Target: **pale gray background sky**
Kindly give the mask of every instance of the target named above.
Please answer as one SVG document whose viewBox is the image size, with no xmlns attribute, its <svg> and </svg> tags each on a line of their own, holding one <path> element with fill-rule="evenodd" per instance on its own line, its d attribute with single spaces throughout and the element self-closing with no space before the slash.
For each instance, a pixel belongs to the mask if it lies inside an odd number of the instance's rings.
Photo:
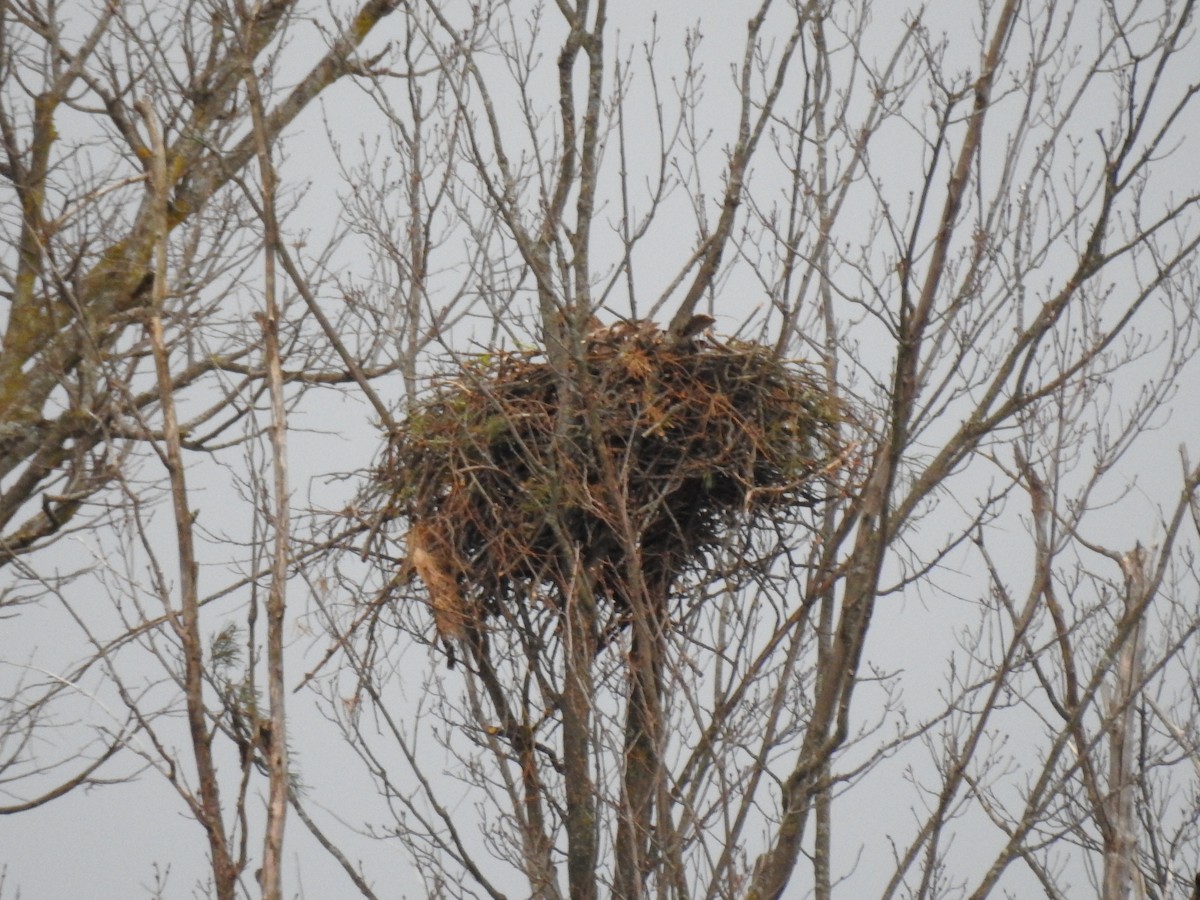
<svg viewBox="0 0 1200 900">
<path fill-rule="evenodd" d="M 170 872 L 164 897 L 188 897 L 205 869 L 201 831 L 159 776 L 147 771 L 132 783 L 78 792 L 31 813 L 0 819 L 0 860 L 8 868 L 4 897 L 110 900 L 149 895 L 157 870 Z M 698 130 L 714 129 L 702 156 L 700 178 L 711 198 L 717 196 L 737 95 L 728 67 L 742 55 L 745 20 L 753 4 L 734 2 L 615 2 L 611 7 L 610 53 L 633 47 L 635 61 L 656 17 L 661 88 L 682 68 L 684 33 L 698 22 L 705 78 Z M 922 712 L 921 693 L 937 699 L 958 626 L 976 619 L 955 600 L 984 592 L 979 569 L 956 569 L 964 560 L 954 554 L 923 590 L 887 597 L 868 647 L 870 665 L 897 674 L 914 716 Z M 289 696 L 295 763 L 314 801 L 347 825 L 338 834 L 351 858 L 360 859 L 381 897 L 418 897 L 425 893 L 397 847 L 353 833 L 376 812 L 379 800 L 308 696 Z M 377 111 L 358 87 L 348 81 L 336 85 L 287 133 L 282 173 L 288 185 L 310 182 L 289 229 L 311 228 L 310 244 L 317 245 L 335 230 L 347 184 L 337 176 L 329 134 L 341 144 L 342 159 L 355 162 L 360 135 L 368 145 L 383 128 Z M 332 391 L 315 391 L 306 401 L 295 422 L 291 446 L 296 506 L 336 508 L 348 500 L 352 484 L 323 476 L 362 469 L 376 457 L 380 442 L 367 404 Z M 888 761 L 855 790 L 874 802 L 854 804 L 839 812 L 838 875 L 851 874 L 838 896 L 870 896 L 892 864 L 887 834 L 909 832 L 916 796 L 904 778 L 918 779 L 929 760 L 915 755 Z M 83 639 L 66 607 L 85 617 L 100 633 L 117 628 L 105 585 L 88 578 L 65 587 L 62 600 L 24 609 L 0 626 L 0 684 L 59 675 L 78 654 Z M 1088 538 L 1124 550 L 1132 535 L 1153 542 L 1163 499 L 1179 480 L 1175 447 L 1183 441 L 1198 449 L 1195 365 L 1179 380 L 1183 388 L 1131 464 L 1138 485 L 1114 507 L 1108 526 Z M 693 245 L 696 223 L 682 192 L 669 202 L 665 216 L 678 227 L 661 228 L 652 252 L 642 249 L 637 263 L 643 297 L 657 297 Z M 96 672 L 60 713 L 61 730 L 39 733 L 38 755 L 67 753 L 89 729 L 111 727 L 122 715 Z M 348 895 L 343 877 L 293 818 L 288 827 L 287 894 L 311 899 Z M 198 465 L 192 475 L 203 527 L 234 536 L 249 525 L 226 468 Z M 977 4 L 943 0 L 927 4 L 926 23 L 950 37 L 949 66 L 973 67 L 978 60 Z M 919 183 L 920 136 L 898 130 L 888 145 L 894 157 L 873 164 L 884 193 L 898 206 Z M 120 542 L 112 535 L 80 534 L 61 543 L 38 564 L 67 570 L 95 556 L 120 572 Z M 732 331 L 762 307 L 761 290 L 743 269 L 731 276 L 716 305 L 717 330 Z M 1155 191 L 1195 191 L 1198 123 L 1187 129 L 1190 143 L 1164 164 Z M 917 4 L 878 2 L 863 55 L 880 59 L 892 49 L 904 11 Z M 650 107 L 644 70 L 639 71 L 628 103 L 630 143 L 635 152 L 653 152 Z M 296 614 L 292 624 L 292 683 L 327 645 L 312 618 Z M 435 661 L 415 646 L 396 659 L 400 692 L 415 703 Z M 963 839 L 950 852 L 965 867 L 990 861 L 998 839 L 995 830 L 980 822 L 978 841 Z M 865 317 L 857 327 L 863 373 L 888 370 L 891 351 L 873 346 L 878 326 Z M 299 71 L 323 46 L 311 25 L 295 28 L 287 58 Z M 210 589 L 236 575 L 228 547 L 210 546 L 203 579 Z M 360 240 L 349 238 L 333 265 L 347 275 L 366 274 Z M 951 506 L 928 515 L 928 541 L 942 540 L 961 512 Z M 1097 97 L 1095 119 L 1083 108 L 1072 136 L 1086 142 L 1110 114 Z M 853 195 L 863 211 L 845 218 L 839 230 L 871 232 L 870 192 Z M 489 323 L 461 324 L 458 350 L 487 337 Z M 547 98 L 554 89 L 553 41 L 537 70 Z M 211 611 L 210 632 L 245 599 L 241 592 Z M 881 694 L 868 686 L 857 699 L 865 723 Z M 170 537 L 170 514 L 165 506 L 156 511 L 153 528 Z M 131 775 L 138 765 L 128 758 L 104 771 L 111 776 Z M 1024 547 L 1024 532 L 1015 509 L 1010 529 L 1014 548 Z M 304 587 L 297 582 L 290 597 L 294 611 L 305 608 Z M 986 492 L 990 474 L 980 465 L 973 489 Z M 1080 17 L 1099 13 L 1099 0 L 1083 0 Z M 1014 731 L 995 736 L 1018 748 L 1023 736 Z M 755 197 L 770 197 L 771 185 L 759 179 Z M 393 38 L 385 21 L 372 44 Z M 324 8 L 314 5 L 313 20 L 328 21 Z M 498 78 L 496 94 L 511 103 Z M 611 151 L 604 164 L 611 169 L 618 161 Z M 795 78 L 785 90 L 800 91 Z M 134 560 L 132 578 L 142 577 Z"/>
</svg>

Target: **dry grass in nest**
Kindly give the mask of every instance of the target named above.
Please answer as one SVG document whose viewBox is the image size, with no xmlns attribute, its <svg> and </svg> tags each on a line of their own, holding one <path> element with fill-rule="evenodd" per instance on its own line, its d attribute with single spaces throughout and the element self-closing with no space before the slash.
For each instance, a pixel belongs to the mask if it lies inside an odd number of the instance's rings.
<svg viewBox="0 0 1200 900">
<path fill-rule="evenodd" d="M 435 386 L 428 399 L 410 411 L 375 478 L 386 499 L 385 517 L 406 523 L 409 564 L 425 584 L 440 635 L 462 638 L 469 623 L 479 623 L 513 603 L 530 604 L 534 596 L 555 610 L 579 573 L 587 573 L 598 600 L 608 605 L 607 619 L 619 622 L 629 606 L 631 576 L 642 579 L 643 589 L 665 601 L 681 574 L 703 572 L 732 529 L 785 524 L 824 495 L 840 462 L 838 427 L 844 415 L 817 375 L 803 364 L 783 361 L 757 343 L 705 339 L 676 343 L 651 323 L 622 323 L 590 334 L 573 377 L 563 380 L 540 351 L 499 352 L 477 358 Z M 628 566 L 632 553 L 641 565 Z"/>
</svg>

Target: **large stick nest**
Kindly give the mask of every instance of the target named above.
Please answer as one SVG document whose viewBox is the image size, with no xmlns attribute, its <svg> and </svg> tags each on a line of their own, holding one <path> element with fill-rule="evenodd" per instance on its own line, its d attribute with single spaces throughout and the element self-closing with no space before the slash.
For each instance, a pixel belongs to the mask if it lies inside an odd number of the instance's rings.
<svg viewBox="0 0 1200 900">
<path fill-rule="evenodd" d="M 623 323 L 591 332 L 570 372 L 556 371 L 543 352 L 526 349 L 478 356 L 438 383 L 395 432 L 375 480 L 387 498 L 384 515 L 407 523 L 408 561 L 426 586 L 440 635 L 455 638 L 510 603 L 530 604 L 535 597 L 555 609 L 584 576 L 613 623 L 626 615 L 634 588 L 664 600 L 681 575 L 715 565 L 713 552 L 737 529 L 785 524 L 827 494 L 843 452 L 837 433 L 844 414 L 814 371 L 800 363 L 784 361 L 760 345 L 734 340 L 675 341 L 651 323 Z"/>
</svg>

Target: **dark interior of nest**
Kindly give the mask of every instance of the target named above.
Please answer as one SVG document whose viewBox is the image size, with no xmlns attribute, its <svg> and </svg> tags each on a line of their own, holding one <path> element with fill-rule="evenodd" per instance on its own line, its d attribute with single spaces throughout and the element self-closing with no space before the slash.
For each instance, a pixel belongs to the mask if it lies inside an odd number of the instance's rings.
<svg viewBox="0 0 1200 900">
<path fill-rule="evenodd" d="M 406 528 L 408 570 L 421 578 L 441 638 L 461 638 L 518 605 L 556 615 L 584 572 L 609 638 L 628 621 L 633 583 L 665 609 L 672 590 L 686 573 L 702 577 L 731 530 L 785 524 L 828 493 L 842 458 L 839 427 L 846 417 L 815 372 L 804 364 L 782 360 L 760 344 L 711 338 L 678 341 L 650 322 L 626 322 L 592 331 L 567 378 L 554 370 L 541 350 L 503 351 L 477 357 L 437 382 L 426 399 L 414 407 L 392 438 L 375 480 L 384 497 L 383 517 Z"/>
</svg>

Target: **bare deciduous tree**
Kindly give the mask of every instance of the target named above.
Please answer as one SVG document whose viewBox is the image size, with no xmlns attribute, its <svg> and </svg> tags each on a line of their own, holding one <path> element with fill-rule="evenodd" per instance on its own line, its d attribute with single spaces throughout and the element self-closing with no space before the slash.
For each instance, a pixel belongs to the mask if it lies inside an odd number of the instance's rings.
<svg viewBox="0 0 1200 900">
<path fill-rule="evenodd" d="M 70 16 L 54 4 L 0 4 L 4 175 L 7 318 L 0 370 L 0 553 L 11 577 L 3 601 L 16 623 L 57 603 L 76 629 L 71 660 L 9 652 L 0 744 L 5 813 L 44 805 L 137 759 L 173 787 L 204 832 L 213 894 L 282 896 L 284 842 L 315 841 L 362 896 L 376 896 L 397 849 L 430 896 L 671 897 L 1098 895 L 1108 898 L 1190 896 L 1200 864 L 1197 665 L 1200 451 L 1185 421 L 1195 402 L 1200 181 L 1188 165 L 1197 121 L 1194 2 L 1071 4 L 998 0 L 955 11 L 799 1 L 700 12 L 692 28 L 600 1 L 457 4 L 430 2 L 349 6 L 315 29 L 293 3 L 122 5 Z M 319 92 L 341 80 L 325 118 L 342 216 L 319 248 L 300 183 Z M 113 713 L 57 758 L 37 744 L 88 683 Z M 306 764 L 336 736 L 337 773 Z M 318 39 L 324 55 L 304 70 L 290 53 Z M 159 497 L 170 497 L 174 529 L 152 521 Z M 65 567 L 64 550 L 83 546 L 95 557 Z M 112 601 L 102 611 L 79 603 L 87 590 Z"/>
</svg>

